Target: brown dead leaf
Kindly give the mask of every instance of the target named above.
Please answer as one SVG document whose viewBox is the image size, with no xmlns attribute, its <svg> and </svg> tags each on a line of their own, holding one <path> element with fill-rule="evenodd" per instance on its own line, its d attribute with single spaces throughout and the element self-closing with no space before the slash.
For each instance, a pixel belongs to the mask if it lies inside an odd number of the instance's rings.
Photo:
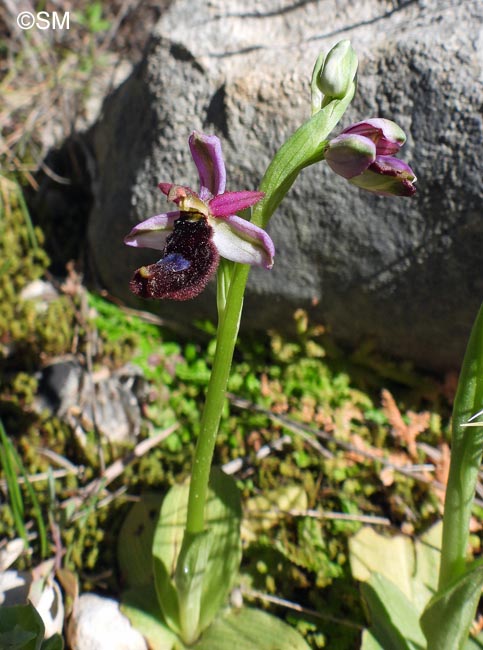
<svg viewBox="0 0 483 650">
<path fill-rule="evenodd" d="M 394 451 L 389 454 L 388 459 L 389 462 L 396 467 L 404 467 L 412 464 L 410 456 L 406 452 L 402 451 Z"/>
<path fill-rule="evenodd" d="M 253 431 L 248 435 L 247 440 L 247 445 L 251 448 L 256 452 L 258 452 L 260 448 L 261 448 L 263 444 L 263 440 L 259 432 L 257 431 Z"/>
<path fill-rule="evenodd" d="M 408 536 L 413 536 L 415 533 L 415 527 L 413 523 L 408 521 L 404 521 L 401 525 L 400 529 L 402 534 Z"/>
<path fill-rule="evenodd" d="M 388 460 L 393 467 L 384 467 L 379 473 L 379 477 L 382 483 L 387 487 L 393 484 L 395 479 L 395 468 L 407 466 L 411 464 L 411 459 L 408 454 L 402 451 L 398 451 L 389 453 Z"/>
<path fill-rule="evenodd" d="M 302 398 L 301 403 L 301 416 L 302 422 L 309 423 L 309 424 L 313 422 L 315 417 L 315 413 L 316 401 L 313 397 L 307 396 Z"/>
<path fill-rule="evenodd" d="M 314 419 L 314 422 L 326 432 L 329 433 L 333 432 L 335 428 L 333 420 L 331 415 L 326 413 L 323 407 L 318 406 Z"/>
<path fill-rule="evenodd" d="M 385 452 L 381 449 L 375 448 L 368 443 L 358 434 L 352 434 L 350 437 L 350 443 L 355 449 L 363 451 L 371 454 L 375 458 L 379 458 L 383 456 Z M 350 451 L 345 454 L 347 459 L 357 463 L 361 463 L 367 460 L 367 457 L 363 455 L 357 453 L 357 451 Z"/>
<path fill-rule="evenodd" d="M 266 373 L 262 373 L 261 377 L 260 386 L 260 392 L 263 397 L 267 397 L 271 395 L 271 393 L 269 381 Z"/>
<path fill-rule="evenodd" d="M 388 420 L 394 431 L 395 435 L 399 435 L 406 427 L 401 414 L 392 395 L 388 389 L 382 389 L 381 394 L 381 402 L 384 413 Z"/>
<path fill-rule="evenodd" d="M 271 406 L 271 411 L 275 414 L 277 414 L 282 415 L 287 413 L 289 409 L 289 407 L 287 399 L 281 396 L 277 402 Z"/>
<path fill-rule="evenodd" d="M 483 615 L 479 614 L 478 613 L 476 618 L 472 623 L 470 631 L 473 636 L 478 636 L 479 634 L 483 629 Z"/>
<path fill-rule="evenodd" d="M 349 401 L 340 407 L 336 408 L 333 415 L 335 426 L 339 435 L 347 435 L 350 433 L 352 426 L 352 420 L 356 420 L 363 421 L 363 415 L 360 409 Z"/>
<path fill-rule="evenodd" d="M 448 479 L 451 455 L 449 445 L 444 442 L 439 445 L 440 457 L 435 463 L 435 470 L 434 474 L 435 480 L 443 485 L 445 489 L 435 488 L 435 491 L 442 505 L 444 504 L 445 498 L 446 487 Z"/>
<path fill-rule="evenodd" d="M 75 267 L 75 263 L 73 261 L 69 261 L 66 265 L 67 276 L 65 280 L 61 286 L 61 290 L 64 294 L 72 296 L 76 296 L 82 292 L 83 288 L 82 281 L 82 277 L 77 271 Z"/>
<path fill-rule="evenodd" d="M 387 487 L 391 486 L 394 482 L 394 475 L 395 473 L 393 468 L 389 467 L 385 467 L 380 471 L 379 476 L 379 478 L 384 486 Z"/>
<path fill-rule="evenodd" d="M 471 516 L 470 520 L 469 529 L 471 533 L 476 533 L 482 530 L 483 526 L 481 522 L 477 517 L 473 516 Z"/>
<path fill-rule="evenodd" d="M 387 389 L 383 389 L 381 393 L 381 401 L 383 410 L 392 428 L 393 435 L 407 446 L 410 455 L 413 460 L 417 460 L 417 451 L 416 440 L 417 436 L 428 428 L 430 423 L 430 413 L 426 412 L 416 413 L 412 411 L 407 412 L 408 421 L 407 425 L 392 395 Z"/>
<path fill-rule="evenodd" d="M 441 391 L 443 395 L 448 401 L 448 402 L 453 403 L 457 388 L 459 375 L 456 371 L 450 371 L 445 374 L 443 383 Z"/>
</svg>

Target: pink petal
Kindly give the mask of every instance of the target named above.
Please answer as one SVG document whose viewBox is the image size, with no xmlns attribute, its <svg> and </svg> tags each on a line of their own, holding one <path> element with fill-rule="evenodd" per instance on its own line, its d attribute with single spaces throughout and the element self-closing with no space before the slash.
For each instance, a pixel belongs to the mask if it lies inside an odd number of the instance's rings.
<svg viewBox="0 0 483 650">
<path fill-rule="evenodd" d="M 167 183 L 159 183 L 158 186 L 161 191 L 167 196 L 171 190 L 171 189 L 174 185 L 175 184 Z"/>
<path fill-rule="evenodd" d="M 189 144 L 192 156 L 198 171 L 201 189 L 200 192 L 202 198 L 206 198 L 205 193 L 201 190 L 205 189 L 212 195 L 220 194 L 224 192 L 226 183 L 226 172 L 222 152 L 220 140 L 215 136 L 210 136 L 194 130 L 189 139 Z"/>
<path fill-rule="evenodd" d="M 417 180 L 412 168 L 404 161 L 398 158 L 391 156 L 377 156 L 375 162 L 369 167 L 378 173 L 390 176 L 396 176 L 400 178 L 414 182 Z"/>
<path fill-rule="evenodd" d="M 264 192 L 250 191 L 237 191 L 235 192 L 226 192 L 215 197 L 209 201 L 209 206 L 211 214 L 216 217 L 227 217 L 243 210 L 259 202 L 264 196 Z"/>
<path fill-rule="evenodd" d="M 166 240 L 173 230 L 175 221 L 180 215 L 179 211 L 158 215 L 151 217 L 136 225 L 124 239 L 124 243 L 130 246 L 151 248 L 159 250 L 163 250 L 165 246 Z"/>
<path fill-rule="evenodd" d="M 342 134 L 355 134 L 364 136 L 369 138 L 375 143 L 377 155 L 388 155 L 393 153 L 397 153 L 404 144 L 406 140 L 406 136 L 403 130 L 393 121 L 383 118 L 371 118 L 351 125 L 342 131 Z"/>
<path fill-rule="evenodd" d="M 273 242 L 266 232 L 245 219 L 233 215 L 225 218 L 208 218 L 213 230 L 213 241 L 220 255 L 235 262 L 262 266 L 268 269 L 272 268 L 275 251 Z"/>
</svg>

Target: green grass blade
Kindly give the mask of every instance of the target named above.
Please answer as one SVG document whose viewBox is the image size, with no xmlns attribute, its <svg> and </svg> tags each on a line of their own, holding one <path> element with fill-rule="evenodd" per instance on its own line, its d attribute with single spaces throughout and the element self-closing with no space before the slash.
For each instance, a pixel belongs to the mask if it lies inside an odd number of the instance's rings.
<svg viewBox="0 0 483 650">
<path fill-rule="evenodd" d="M 44 558 L 48 556 L 48 545 L 47 532 L 40 504 L 36 493 L 29 479 L 24 465 L 16 450 L 12 447 L 13 456 L 20 471 L 24 479 L 27 491 L 31 500 L 35 518 L 37 522 L 39 536 L 41 557 Z"/>
<path fill-rule="evenodd" d="M 13 460 L 14 456 L 13 451 L 13 446 L 6 433 L 2 422 L 0 419 L 0 461 L 4 470 L 12 512 L 17 532 L 28 547 L 28 539 L 27 532 L 24 521 L 24 508 L 23 499 L 17 479 L 17 475 L 14 469 L 14 465 Z"/>
<path fill-rule="evenodd" d="M 39 246 L 37 238 L 27 205 L 26 204 L 21 187 L 17 182 L 16 184 L 17 199 L 20 209 L 25 220 L 26 225 L 31 246 L 34 250 L 38 250 Z"/>
</svg>

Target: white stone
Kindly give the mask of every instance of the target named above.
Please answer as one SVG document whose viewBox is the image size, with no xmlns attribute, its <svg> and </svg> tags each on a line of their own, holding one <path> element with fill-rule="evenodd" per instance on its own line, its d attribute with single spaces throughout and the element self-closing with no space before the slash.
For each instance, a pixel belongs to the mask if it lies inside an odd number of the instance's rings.
<svg viewBox="0 0 483 650">
<path fill-rule="evenodd" d="M 119 603 L 112 599 L 99 596 L 95 594 L 83 594 L 78 599 L 68 626 L 68 639 L 72 650 L 147 650 L 147 645 L 141 634 L 132 627 L 127 617 L 122 614 L 119 608 Z"/>
</svg>

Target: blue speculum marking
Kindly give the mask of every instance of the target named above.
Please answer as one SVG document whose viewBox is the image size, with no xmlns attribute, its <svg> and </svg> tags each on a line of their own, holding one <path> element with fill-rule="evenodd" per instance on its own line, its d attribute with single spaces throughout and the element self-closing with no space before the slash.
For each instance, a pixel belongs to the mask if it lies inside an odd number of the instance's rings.
<svg viewBox="0 0 483 650">
<path fill-rule="evenodd" d="M 168 267 L 170 271 L 177 272 L 185 270 L 191 266 L 191 262 L 178 253 L 169 253 L 157 263 L 165 267 Z"/>
</svg>

